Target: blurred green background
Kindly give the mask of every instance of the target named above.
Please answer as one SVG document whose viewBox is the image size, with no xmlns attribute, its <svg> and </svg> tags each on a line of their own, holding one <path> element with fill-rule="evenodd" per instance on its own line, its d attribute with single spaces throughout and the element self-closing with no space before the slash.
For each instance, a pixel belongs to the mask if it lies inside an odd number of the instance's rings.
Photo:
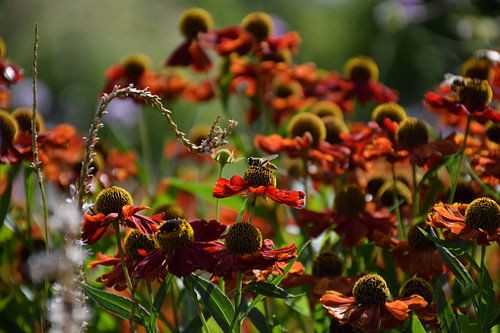
<svg viewBox="0 0 500 333">
<path fill-rule="evenodd" d="M 476 49 L 499 46 L 500 2 L 495 0 L 470 1 L 460 0 L 388 0 L 384 1 L 364 0 L 276 0 L 246 1 L 216 0 L 207 1 L 125 0 L 0 0 L 0 34 L 7 42 L 7 57 L 25 68 L 28 79 L 31 72 L 34 22 L 38 22 L 40 31 L 39 77 L 47 89 L 40 88 L 41 110 L 50 122 L 68 121 L 83 130 L 87 128 L 94 112 L 99 92 L 103 85 L 105 69 L 117 62 L 125 55 L 134 52 L 141 52 L 150 56 L 158 70 L 162 62 L 181 40 L 177 27 L 178 16 L 183 10 L 193 6 L 203 7 L 213 14 L 217 27 L 238 24 L 247 13 L 258 10 L 266 11 L 281 20 L 285 28 L 298 31 L 303 40 L 297 62 L 314 61 L 320 68 L 341 70 L 344 62 L 352 55 L 365 54 L 374 57 L 379 65 L 383 82 L 401 92 L 402 104 L 418 106 L 425 91 L 433 88 L 447 71 L 457 73 L 460 63 Z M 26 82 L 25 86 L 18 88 L 15 104 L 25 104 L 30 102 L 30 83 Z"/>
</svg>

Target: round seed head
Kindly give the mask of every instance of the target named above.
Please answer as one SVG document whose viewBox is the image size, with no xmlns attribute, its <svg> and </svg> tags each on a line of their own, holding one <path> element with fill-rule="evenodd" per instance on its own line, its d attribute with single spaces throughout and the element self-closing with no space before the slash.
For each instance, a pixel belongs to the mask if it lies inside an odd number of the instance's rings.
<svg viewBox="0 0 500 333">
<path fill-rule="evenodd" d="M 297 136 L 302 137 L 308 131 L 312 137 L 313 141 L 313 146 L 316 147 L 321 141 L 325 140 L 326 136 L 326 129 L 324 124 L 321 118 L 311 113 L 301 113 L 292 118 L 289 124 L 288 128 L 289 136 L 293 138 Z"/>
<path fill-rule="evenodd" d="M 233 224 L 229 229 L 225 240 L 225 244 L 228 250 L 232 253 L 236 255 L 242 255 L 254 253 L 260 250 L 262 246 L 262 235 L 259 229 L 251 223 L 242 222 Z"/>
<path fill-rule="evenodd" d="M 101 213 L 105 215 L 112 213 L 116 213 L 121 214 L 123 206 L 128 205 L 132 205 L 133 203 L 132 197 L 128 191 L 120 187 L 116 186 L 112 186 L 108 188 L 101 191 L 98 195 L 95 202 L 94 208 L 97 213 Z"/>
</svg>

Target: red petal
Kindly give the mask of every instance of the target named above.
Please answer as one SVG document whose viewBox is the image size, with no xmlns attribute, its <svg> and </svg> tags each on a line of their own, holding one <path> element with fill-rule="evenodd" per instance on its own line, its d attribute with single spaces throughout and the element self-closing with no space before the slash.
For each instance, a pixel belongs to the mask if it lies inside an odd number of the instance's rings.
<svg viewBox="0 0 500 333">
<path fill-rule="evenodd" d="M 294 208 L 302 208 L 304 205 L 304 199 L 305 195 L 302 191 L 288 190 L 280 190 L 273 186 L 268 186 L 267 188 L 266 195 L 274 201 L 280 203 L 282 203 Z"/>
<path fill-rule="evenodd" d="M 232 196 L 242 192 L 248 188 L 249 184 L 245 180 L 238 176 L 233 176 L 230 181 L 224 178 L 219 178 L 213 189 L 213 196 L 217 198 L 224 198 Z"/>
</svg>

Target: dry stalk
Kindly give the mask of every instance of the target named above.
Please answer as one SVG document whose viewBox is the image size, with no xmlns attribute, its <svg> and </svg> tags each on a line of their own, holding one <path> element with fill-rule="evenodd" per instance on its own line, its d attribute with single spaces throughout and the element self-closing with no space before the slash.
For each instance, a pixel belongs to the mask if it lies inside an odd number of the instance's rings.
<svg viewBox="0 0 500 333">
<path fill-rule="evenodd" d="M 227 128 L 221 128 L 218 124 L 220 116 L 217 117 L 212 125 L 208 137 L 200 145 L 196 145 L 186 138 L 186 133 L 179 130 L 177 125 L 172 118 L 172 111 L 165 108 L 160 97 L 152 93 L 147 89 L 138 89 L 131 85 L 124 88 L 116 86 L 110 94 L 103 93 L 93 121 L 90 126 L 88 135 L 85 139 L 85 149 L 80 176 L 75 188 L 73 190 L 73 196 L 76 196 L 79 206 L 82 206 L 85 195 L 89 192 L 90 182 L 92 178 L 90 166 L 95 155 L 95 145 L 99 142 L 98 132 L 103 126 L 102 119 L 107 113 L 106 109 L 111 101 L 116 98 L 131 97 L 137 98 L 153 107 L 163 115 L 172 131 L 174 132 L 177 139 L 192 152 L 201 153 L 212 153 L 214 149 L 223 145 L 227 144 L 226 139 L 237 125 L 236 121 L 230 119 Z"/>
</svg>

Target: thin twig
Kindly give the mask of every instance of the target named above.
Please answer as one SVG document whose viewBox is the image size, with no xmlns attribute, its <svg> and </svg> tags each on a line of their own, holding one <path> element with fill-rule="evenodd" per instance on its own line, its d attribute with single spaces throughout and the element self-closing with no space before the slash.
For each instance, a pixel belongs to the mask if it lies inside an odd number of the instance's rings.
<svg viewBox="0 0 500 333">
<path fill-rule="evenodd" d="M 39 156 L 37 142 L 38 135 L 37 130 L 37 78 L 38 40 L 39 42 L 38 33 L 38 24 L 35 23 L 33 54 L 32 69 L 32 85 L 33 103 L 31 123 L 31 137 L 32 145 L 33 161 L 31 165 L 37 175 L 38 183 L 41 192 L 44 224 L 45 253 L 48 254 L 50 251 L 50 244 L 48 226 L 48 212 L 46 196 L 43 180 L 43 174 L 41 168 L 41 162 Z M 49 282 L 46 276 L 44 284 L 44 300 L 47 300 L 49 295 Z M 45 312 L 42 316 L 42 332 L 44 331 L 45 325 Z"/>
<path fill-rule="evenodd" d="M 33 158 L 32 167 L 36 172 L 41 193 L 42 199 L 44 223 L 45 249 L 47 253 L 50 251 L 48 227 L 48 213 L 46 195 L 43 180 L 43 174 L 41 168 L 41 162 L 39 156 L 37 142 L 38 135 L 37 130 L 37 76 L 38 72 L 37 69 L 38 47 L 38 25 L 35 23 L 35 36 L 33 52 L 32 76 L 33 84 L 33 106 L 31 122 L 31 132 L 32 146 Z"/>
<path fill-rule="evenodd" d="M 103 126 L 102 119 L 107 112 L 106 109 L 111 101 L 116 98 L 133 97 L 138 99 L 152 106 L 163 115 L 172 131 L 174 132 L 177 139 L 192 152 L 201 153 L 211 153 L 214 149 L 223 145 L 227 144 L 226 137 L 230 135 L 233 129 L 237 126 L 237 122 L 230 119 L 227 128 L 218 127 L 218 122 L 221 116 L 218 116 L 212 125 L 208 137 L 200 145 L 196 145 L 186 138 L 186 134 L 178 129 L 178 126 L 172 118 L 172 111 L 165 108 L 160 97 L 151 93 L 146 89 L 137 89 L 131 85 L 124 88 L 116 86 L 110 94 L 103 93 L 93 121 L 90 126 L 88 135 L 85 140 L 85 152 L 79 180 L 75 189 L 72 195 L 77 196 L 79 205 L 82 206 L 85 195 L 88 191 L 90 181 L 92 177 L 90 173 L 90 165 L 95 155 L 95 145 L 99 142 L 98 132 Z"/>
</svg>

